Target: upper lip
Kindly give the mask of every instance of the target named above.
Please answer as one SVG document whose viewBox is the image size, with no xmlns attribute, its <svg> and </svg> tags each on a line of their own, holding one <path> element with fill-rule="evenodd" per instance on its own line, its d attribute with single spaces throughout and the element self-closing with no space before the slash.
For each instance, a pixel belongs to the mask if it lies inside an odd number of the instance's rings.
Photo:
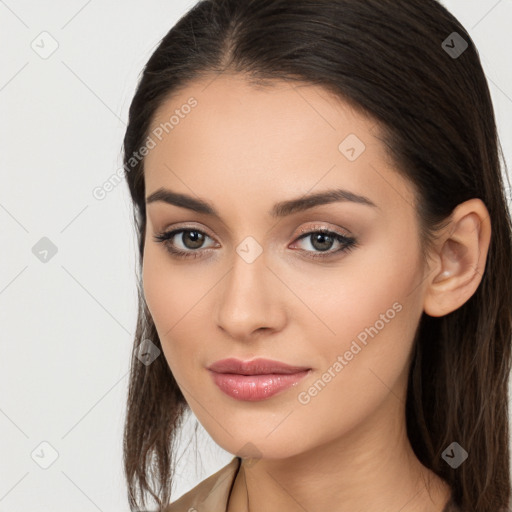
<svg viewBox="0 0 512 512">
<path fill-rule="evenodd" d="M 229 373 L 247 375 L 270 374 L 292 374 L 305 371 L 311 369 L 307 367 L 294 366 L 278 361 L 260 358 L 245 362 L 234 358 L 220 360 L 215 362 L 208 367 L 209 370 L 219 373 Z"/>
</svg>

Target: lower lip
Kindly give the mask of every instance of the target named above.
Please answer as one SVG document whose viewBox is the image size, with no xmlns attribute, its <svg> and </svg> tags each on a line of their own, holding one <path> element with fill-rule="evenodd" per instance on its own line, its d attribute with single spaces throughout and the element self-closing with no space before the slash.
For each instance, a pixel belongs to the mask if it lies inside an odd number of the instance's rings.
<svg viewBox="0 0 512 512">
<path fill-rule="evenodd" d="M 273 396 L 282 391 L 295 385 L 312 370 L 307 370 L 292 374 L 242 375 L 238 374 L 218 373 L 209 370 L 215 383 L 225 394 L 235 399 L 246 401 L 257 401 L 264 400 Z"/>
</svg>

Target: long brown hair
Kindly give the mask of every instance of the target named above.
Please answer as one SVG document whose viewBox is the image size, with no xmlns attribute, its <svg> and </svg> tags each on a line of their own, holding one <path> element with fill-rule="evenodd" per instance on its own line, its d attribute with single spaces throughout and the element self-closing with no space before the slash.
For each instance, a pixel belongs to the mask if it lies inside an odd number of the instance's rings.
<svg viewBox="0 0 512 512">
<path fill-rule="evenodd" d="M 428 251 L 438 229 L 457 205 L 471 198 L 480 198 L 488 208 L 493 228 L 485 271 L 478 289 L 464 305 L 444 317 L 422 316 L 418 327 L 409 377 L 406 411 L 407 432 L 418 459 L 451 486 L 456 505 L 466 512 L 495 512 L 509 507 L 510 483 L 508 400 L 508 383 L 511 367 L 512 314 L 512 226 L 500 165 L 506 168 L 498 136 L 491 98 L 477 49 L 461 23 L 435 0 L 202 0 L 186 13 L 164 37 L 145 66 L 129 111 L 129 121 L 124 140 L 124 168 L 131 196 L 140 255 L 138 270 L 139 310 L 132 357 L 124 437 L 124 464 L 131 510 L 144 503 L 148 492 L 162 509 L 170 503 L 176 438 L 188 406 L 163 356 L 146 365 L 137 357 L 143 340 L 149 340 L 161 350 L 160 340 L 144 299 L 141 276 L 146 224 L 144 158 L 133 158 L 146 143 L 154 113 L 170 95 L 207 74 L 234 72 L 242 74 L 254 83 L 283 79 L 323 86 L 383 127 L 384 141 L 398 171 L 416 187 L 418 202 L 417 212 L 424 255 Z M 454 470 L 442 457 L 443 451 L 455 441 L 469 453 L 467 460 Z"/>
</svg>

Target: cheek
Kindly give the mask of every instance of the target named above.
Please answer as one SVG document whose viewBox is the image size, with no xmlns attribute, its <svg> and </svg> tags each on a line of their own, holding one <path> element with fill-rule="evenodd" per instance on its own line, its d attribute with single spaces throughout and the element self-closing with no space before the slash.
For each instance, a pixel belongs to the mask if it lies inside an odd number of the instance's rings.
<svg viewBox="0 0 512 512">
<path fill-rule="evenodd" d="M 202 354 L 201 345 L 205 343 L 204 334 L 201 330 L 205 320 L 205 313 L 204 308 L 207 303 L 206 295 L 216 280 L 206 279 L 202 273 L 171 264 L 165 254 L 161 255 L 158 250 L 150 249 L 145 254 L 142 273 L 144 294 L 146 302 L 160 339 L 164 355 L 173 373 L 179 382 L 183 377 L 187 380 L 196 373 L 190 369 L 204 363 L 201 358 Z"/>
<path fill-rule="evenodd" d="M 316 425 L 321 424 L 324 437 L 330 439 L 350 430 L 360 423 L 389 398 L 392 405 L 404 390 L 403 385 L 413 344 L 414 332 L 421 313 L 420 303 L 409 293 L 412 274 L 405 275 L 397 268 L 393 273 L 352 275 L 345 283 L 343 289 L 332 290 L 331 297 L 322 310 L 315 310 L 336 334 L 318 335 L 310 327 L 308 339 L 314 344 L 314 353 L 320 363 L 314 375 L 297 390 L 296 421 L 302 413 L 304 419 L 313 417 L 317 419 Z M 301 437 L 305 443 L 317 433 L 306 428 Z M 358 277 L 368 280 L 361 282 Z M 305 322 L 304 329 L 309 329 Z"/>
<path fill-rule="evenodd" d="M 418 267 L 410 263 L 416 259 L 412 251 L 401 250 L 377 253 L 362 266 L 355 269 L 347 279 L 343 291 L 337 295 L 337 308 L 329 308 L 329 313 L 333 327 L 339 337 L 335 349 L 335 355 L 346 354 L 346 360 L 351 359 L 346 368 L 345 376 L 349 386 L 368 383 L 377 393 L 379 387 L 391 388 L 407 365 L 412 347 L 416 328 L 422 313 L 421 290 L 417 285 L 420 279 Z"/>
<path fill-rule="evenodd" d="M 145 251 L 142 272 L 144 294 L 151 314 L 160 333 L 167 333 L 173 326 L 186 317 L 188 312 L 192 310 L 204 292 L 205 285 L 201 283 L 201 279 L 198 274 L 182 266 L 173 264 L 162 248 L 149 246 Z"/>
<path fill-rule="evenodd" d="M 305 329 L 319 328 L 317 337 L 340 348 L 346 340 L 350 340 L 376 323 L 379 330 L 391 330 L 390 326 L 401 322 L 406 316 L 416 315 L 415 310 L 421 307 L 417 296 L 421 289 L 417 286 L 420 280 L 419 256 L 411 248 L 398 245 L 392 246 L 383 240 L 372 242 L 372 247 L 349 254 L 337 267 L 312 269 L 307 272 L 292 271 L 284 267 L 280 269 L 284 281 L 292 284 L 293 292 L 300 300 L 292 300 L 295 305 L 293 321 L 299 321 Z M 406 310 L 406 303 L 412 305 L 412 310 Z M 396 311 L 403 308 L 401 312 Z"/>
<path fill-rule="evenodd" d="M 359 253 L 357 260 L 329 272 L 318 272 L 314 277 L 310 277 L 295 289 L 298 296 L 304 299 L 310 311 L 302 315 L 298 309 L 295 314 L 307 339 L 314 340 L 314 351 L 320 374 L 334 366 L 340 355 L 344 358 L 343 369 L 338 365 L 334 384 L 327 386 L 333 390 L 338 387 L 344 390 L 345 401 L 364 392 L 366 397 L 379 395 L 387 384 L 390 388 L 401 374 L 408 362 L 416 328 L 422 312 L 421 301 L 421 289 L 417 285 L 420 280 L 420 267 L 413 262 L 418 261 L 418 255 L 410 248 L 381 244 L 373 250 Z M 328 400 L 333 398 L 328 392 L 323 397 Z"/>
</svg>

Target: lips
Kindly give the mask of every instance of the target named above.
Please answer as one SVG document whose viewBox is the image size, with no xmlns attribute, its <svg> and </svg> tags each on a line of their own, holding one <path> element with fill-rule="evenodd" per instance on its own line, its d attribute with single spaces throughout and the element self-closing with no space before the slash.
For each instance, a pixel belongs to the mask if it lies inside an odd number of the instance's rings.
<svg viewBox="0 0 512 512">
<path fill-rule="evenodd" d="M 296 385 L 311 372 L 311 368 L 298 366 L 293 366 L 280 362 L 261 358 L 246 362 L 232 358 L 218 361 L 207 367 L 213 380 L 220 390 L 233 399 L 245 401 L 259 401 L 268 399 Z"/>
<path fill-rule="evenodd" d="M 306 371 L 310 369 L 309 367 L 299 366 L 292 366 L 282 362 L 278 361 L 260 358 L 245 362 L 234 358 L 230 358 L 217 361 L 207 368 L 213 372 L 226 374 L 255 375 L 283 374 L 287 375 L 294 374 Z"/>
</svg>

